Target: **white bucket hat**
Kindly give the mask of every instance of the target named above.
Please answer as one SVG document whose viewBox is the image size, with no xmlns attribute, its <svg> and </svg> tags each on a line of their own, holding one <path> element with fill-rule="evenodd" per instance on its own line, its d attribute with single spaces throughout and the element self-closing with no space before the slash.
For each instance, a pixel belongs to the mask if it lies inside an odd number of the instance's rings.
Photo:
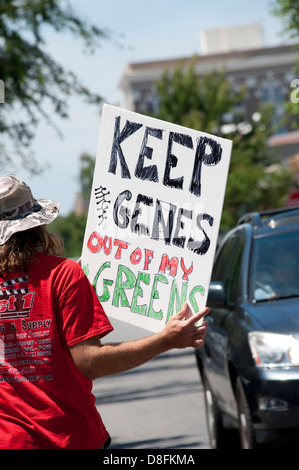
<svg viewBox="0 0 299 470">
<path fill-rule="evenodd" d="M 7 175 L 0 178 L 0 245 L 3 245 L 14 233 L 26 230 L 38 226 L 51 223 L 58 215 L 60 204 L 51 200 L 39 199 L 35 199 L 32 194 L 31 189 L 18 177 L 11 175 Z"/>
</svg>

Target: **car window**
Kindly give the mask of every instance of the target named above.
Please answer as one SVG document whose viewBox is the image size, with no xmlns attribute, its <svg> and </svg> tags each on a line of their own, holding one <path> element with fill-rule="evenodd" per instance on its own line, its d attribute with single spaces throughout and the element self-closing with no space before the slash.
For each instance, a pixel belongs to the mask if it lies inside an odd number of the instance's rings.
<svg viewBox="0 0 299 470">
<path fill-rule="evenodd" d="M 212 281 L 219 281 L 223 282 L 226 294 L 228 304 L 233 305 L 235 301 L 238 289 L 241 264 L 244 245 L 244 239 L 241 232 L 239 232 L 225 243 L 220 252 L 215 263 L 212 275 Z"/>
<path fill-rule="evenodd" d="M 299 296 L 299 255 L 298 251 L 299 241 L 299 232 L 285 233 L 259 238 L 254 241 L 252 257 L 251 282 L 251 298 L 257 301 L 264 301 L 277 298 L 286 297 Z"/>
<path fill-rule="evenodd" d="M 237 294 L 239 285 L 239 280 L 241 265 L 242 256 L 243 252 L 244 242 L 242 238 L 238 237 L 235 244 L 234 250 L 232 254 L 231 261 L 225 286 L 227 299 L 228 304 L 233 305 L 236 299 Z"/>
<path fill-rule="evenodd" d="M 226 277 L 227 271 L 229 267 L 229 263 L 235 243 L 235 237 L 232 237 L 223 245 L 215 263 L 212 274 L 212 281 L 220 281 L 224 282 Z"/>
</svg>

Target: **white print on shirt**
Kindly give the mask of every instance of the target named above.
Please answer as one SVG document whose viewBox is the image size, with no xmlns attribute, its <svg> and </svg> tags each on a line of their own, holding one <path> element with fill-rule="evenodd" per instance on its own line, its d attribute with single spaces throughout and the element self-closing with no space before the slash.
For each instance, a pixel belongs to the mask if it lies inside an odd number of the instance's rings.
<svg viewBox="0 0 299 470">
<path fill-rule="evenodd" d="M 34 302 L 35 292 L 30 292 L 27 287 L 23 287 L 23 283 L 30 281 L 28 276 L 24 276 L 0 283 L 0 322 L 3 321 L 0 325 L 0 382 L 40 381 L 53 380 L 53 376 L 49 372 L 50 359 L 52 352 L 52 348 L 50 335 L 51 319 L 37 320 L 28 321 L 21 318 L 29 318 Z M 20 322 L 16 322 L 6 321 L 5 320 L 23 319 Z"/>
<path fill-rule="evenodd" d="M 24 317 L 30 317 L 30 312 L 33 306 L 35 292 L 29 292 L 29 288 L 19 287 L 14 287 L 28 281 L 29 280 L 28 276 L 24 276 L 0 283 L 0 319 L 8 319 Z"/>
</svg>

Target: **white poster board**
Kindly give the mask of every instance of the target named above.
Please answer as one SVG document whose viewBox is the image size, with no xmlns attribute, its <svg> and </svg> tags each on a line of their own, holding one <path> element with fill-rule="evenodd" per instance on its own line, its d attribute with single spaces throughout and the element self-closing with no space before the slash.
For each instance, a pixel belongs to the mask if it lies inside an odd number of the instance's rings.
<svg viewBox="0 0 299 470">
<path fill-rule="evenodd" d="M 82 266 L 97 294 L 108 316 L 154 332 L 160 331 L 172 315 L 187 301 L 194 312 L 202 309 L 206 302 L 221 216 L 231 152 L 232 142 L 228 140 L 104 104 L 102 115 L 94 176 L 82 255 Z"/>
</svg>

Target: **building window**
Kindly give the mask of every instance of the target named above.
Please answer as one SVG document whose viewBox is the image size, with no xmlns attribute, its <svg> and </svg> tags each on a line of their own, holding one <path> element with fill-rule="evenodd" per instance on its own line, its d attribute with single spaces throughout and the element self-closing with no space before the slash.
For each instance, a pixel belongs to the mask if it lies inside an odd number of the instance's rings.
<svg viewBox="0 0 299 470">
<path fill-rule="evenodd" d="M 278 80 L 273 79 L 269 79 L 263 83 L 261 91 L 261 97 L 262 103 L 263 105 L 267 103 L 267 102 L 271 102 L 275 104 L 275 105 L 279 105 L 283 104 L 284 100 L 283 95 L 283 88 L 281 84 Z"/>
<path fill-rule="evenodd" d="M 260 88 L 260 94 L 261 106 L 264 107 L 268 103 L 272 103 L 275 107 L 274 117 L 273 121 L 273 125 L 279 127 L 275 131 L 276 134 L 286 132 L 286 127 L 280 123 L 285 113 L 284 106 L 284 99 L 283 86 L 278 79 L 270 78 L 263 82 Z"/>
</svg>

